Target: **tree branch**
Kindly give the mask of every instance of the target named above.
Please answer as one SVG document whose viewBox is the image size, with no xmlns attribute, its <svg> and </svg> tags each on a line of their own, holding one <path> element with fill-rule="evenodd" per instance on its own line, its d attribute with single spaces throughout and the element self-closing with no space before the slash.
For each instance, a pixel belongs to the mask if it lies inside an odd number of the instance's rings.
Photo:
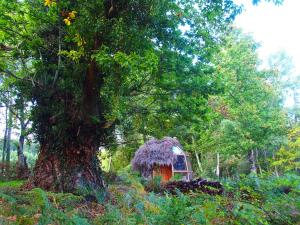
<svg viewBox="0 0 300 225">
<path fill-rule="evenodd" d="M 12 51 L 13 49 L 13 48 L 2 43 L 0 43 L 0 50 L 5 51 Z"/>
<path fill-rule="evenodd" d="M 15 75 L 15 74 L 8 70 L 0 70 L 0 73 L 2 73 L 14 78 L 20 80 L 24 81 L 31 82 L 34 88 L 35 87 L 37 83 L 38 86 L 42 86 L 39 82 L 35 81 L 31 78 L 24 78 L 26 77 L 22 78 Z"/>
</svg>

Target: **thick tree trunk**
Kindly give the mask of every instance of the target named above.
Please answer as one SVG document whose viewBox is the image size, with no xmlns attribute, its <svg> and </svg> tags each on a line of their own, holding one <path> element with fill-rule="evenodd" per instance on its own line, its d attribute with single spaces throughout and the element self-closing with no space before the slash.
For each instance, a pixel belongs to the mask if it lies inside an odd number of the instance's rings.
<svg viewBox="0 0 300 225">
<path fill-rule="evenodd" d="M 106 126 L 106 122 L 104 116 L 104 108 L 101 104 L 100 94 L 99 91 L 103 82 L 103 74 L 100 73 L 94 60 L 92 60 L 87 67 L 85 76 L 85 80 L 82 84 L 82 100 L 79 100 L 73 96 L 72 92 L 62 92 L 60 99 L 63 112 L 50 115 L 44 114 L 50 118 L 45 122 L 43 114 L 41 115 L 40 120 L 47 125 L 47 121 L 51 121 L 50 127 L 44 126 L 40 130 L 42 138 L 40 139 L 41 149 L 34 170 L 34 174 L 30 183 L 46 190 L 64 192 L 70 192 L 80 194 L 97 196 L 105 187 L 100 167 L 100 163 L 96 155 L 101 143 L 106 143 L 110 127 Z M 40 99 L 39 104 L 43 107 L 48 107 L 47 105 L 55 100 L 59 95 L 55 93 L 47 99 Z M 97 36 L 95 36 L 94 45 L 94 49 L 97 50 L 101 44 Z M 53 128 L 60 126 L 61 130 Z"/>
<path fill-rule="evenodd" d="M 74 147 L 66 145 L 66 149 L 60 152 L 54 153 L 49 153 L 48 144 L 44 144 L 41 149 L 34 171 L 34 175 L 33 184 L 46 190 L 64 192 L 71 192 L 81 194 L 91 194 L 96 195 L 98 191 L 103 190 L 105 186 L 103 181 L 98 159 L 96 155 L 97 148 L 92 146 L 84 146 Z"/>
<path fill-rule="evenodd" d="M 83 86 L 84 90 L 84 94 L 80 112 L 75 117 L 74 112 L 78 108 L 68 109 L 68 103 L 65 109 L 65 117 L 69 122 L 70 126 L 67 133 L 63 133 L 65 137 L 64 142 L 55 147 L 55 136 L 50 136 L 49 138 L 45 138 L 43 143 L 41 143 L 41 149 L 34 169 L 33 184 L 46 190 L 64 192 L 69 192 L 87 195 L 97 196 L 99 192 L 104 190 L 105 188 L 100 167 L 100 163 L 96 155 L 102 138 L 105 137 L 105 132 L 102 128 L 104 121 L 101 113 L 103 109 L 100 108 L 99 89 L 99 77 L 95 61 L 92 61 L 87 68 L 86 78 Z"/>
</svg>

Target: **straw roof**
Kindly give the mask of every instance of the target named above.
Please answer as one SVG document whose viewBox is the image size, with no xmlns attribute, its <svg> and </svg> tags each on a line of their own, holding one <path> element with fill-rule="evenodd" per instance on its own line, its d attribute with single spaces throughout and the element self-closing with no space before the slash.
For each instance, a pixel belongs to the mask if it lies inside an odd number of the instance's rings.
<svg viewBox="0 0 300 225">
<path fill-rule="evenodd" d="M 133 159 L 131 163 L 133 169 L 141 172 L 144 177 L 146 177 L 150 176 L 154 166 L 159 165 L 157 166 L 166 165 L 172 165 L 173 162 L 175 158 L 175 155 L 172 150 L 172 147 L 175 146 L 182 148 L 180 143 L 179 142 L 176 138 L 166 137 L 161 140 L 153 139 L 152 139 L 147 142 L 143 145 L 137 150 Z"/>
</svg>

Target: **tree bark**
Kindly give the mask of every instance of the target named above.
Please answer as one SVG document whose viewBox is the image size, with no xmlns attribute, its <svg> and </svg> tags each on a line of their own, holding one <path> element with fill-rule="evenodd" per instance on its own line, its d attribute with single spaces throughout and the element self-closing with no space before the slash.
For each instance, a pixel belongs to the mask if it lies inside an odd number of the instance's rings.
<svg viewBox="0 0 300 225">
<path fill-rule="evenodd" d="M 33 176 L 30 180 L 32 185 L 46 190 L 58 192 L 69 192 L 78 194 L 98 196 L 99 191 L 104 191 L 105 187 L 102 177 L 102 173 L 100 167 L 100 163 L 97 157 L 97 151 L 106 134 L 97 121 L 93 123 L 92 119 L 87 115 L 82 115 L 81 111 L 79 115 L 74 115 L 74 112 L 72 108 L 66 108 L 63 118 L 68 122 L 66 130 L 61 131 L 61 134 L 57 134 L 53 135 L 50 131 L 46 130 L 50 134 L 43 134 L 45 135 L 41 142 L 41 146 L 34 170 Z"/>
<path fill-rule="evenodd" d="M 24 135 L 20 134 L 18 146 L 17 150 L 18 158 L 17 164 L 16 167 L 17 177 L 20 179 L 26 179 L 29 177 L 30 173 L 28 166 L 26 157 L 24 154 L 24 142 L 25 138 Z"/>
<path fill-rule="evenodd" d="M 250 171 L 250 173 L 252 173 L 257 174 L 257 170 L 255 161 L 255 157 L 254 150 L 251 150 L 249 154 Z"/>
<path fill-rule="evenodd" d="M 276 165 L 275 167 L 275 172 L 274 170 L 276 177 L 279 177 L 278 169 Z M 272 159 L 275 160 L 275 155 L 273 151 L 272 154 Z"/>
<path fill-rule="evenodd" d="M 104 115 L 104 108 L 101 101 L 99 91 L 102 87 L 104 76 L 99 70 L 94 59 L 91 59 L 86 68 L 85 79 L 82 83 L 78 83 L 82 89 L 82 95 L 80 99 L 75 97 L 71 90 L 70 91 L 54 89 L 53 94 L 43 97 L 39 92 L 36 98 L 38 98 L 37 104 L 41 107 L 49 108 L 48 105 L 59 99 L 59 103 L 51 108 L 53 110 L 52 114 L 43 111 L 39 116 L 40 124 L 39 134 L 41 135 L 40 142 L 41 147 L 37 161 L 33 172 L 33 176 L 28 184 L 42 188 L 46 190 L 62 192 L 70 192 L 78 194 L 98 196 L 99 192 L 105 190 L 105 185 L 102 176 L 99 160 L 96 155 L 100 145 L 106 143 L 111 130 L 111 126 L 106 126 L 106 121 Z M 98 50 L 101 45 L 100 39 L 95 34 L 93 46 L 94 50 Z M 59 113 L 57 111 L 60 106 L 63 110 Z"/>
<path fill-rule="evenodd" d="M 5 127 L 3 141 L 2 162 L 2 174 L 4 174 L 5 168 L 5 161 L 6 151 L 7 139 L 8 123 L 8 107 L 6 107 L 5 110 Z"/>
<path fill-rule="evenodd" d="M 64 192 L 71 192 L 81 194 L 92 194 L 96 195 L 98 191 L 103 190 L 105 186 L 103 181 L 98 159 L 96 155 L 97 148 L 94 146 L 85 145 L 81 146 L 66 146 L 66 149 L 59 153 L 49 153 L 48 144 L 44 144 L 41 149 L 34 171 L 34 177 L 33 184 L 46 190 Z"/>
<path fill-rule="evenodd" d="M 258 168 L 260 175 L 262 175 L 262 170 L 259 160 L 259 154 L 257 148 L 255 151 L 256 160 Z"/>
<path fill-rule="evenodd" d="M 218 151 L 217 156 L 217 161 L 216 170 L 216 174 L 219 179 L 220 175 L 220 155 Z"/>
<path fill-rule="evenodd" d="M 196 151 L 195 149 L 194 151 L 196 158 L 197 164 L 199 168 L 200 173 L 204 172 L 203 171 L 203 170 L 199 156 L 197 152 Z M 194 149 L 195 147 L 195 143 L 194 136 L 192 136 L 192 145 Z"/>
<path fill-rule="evenodd" d="M 197 159 L 197 164 L 201 173 L 203 172 L 203 167 L 202 169 L 201 161 L 200 161 L 198 153 L 195 151 L 196 161 Z"/>
<path fill-rule="evenodd" d="M 270 167 L 269 166 L 267 154 L 267 150 L 265 149 L 263 150 L 264 156 L 264 164 L 267 171 L 268 172 L 270 172 Z"/>
<path fill-rule="evenodd" d="M 109 157 L 108 170 L 109 173 L 111 169 L 112 160 L 112 156 L 110 153 Z"/>
<path fill-rule="evenodd" d="M 27 164 L 26 157 L 24 154 L 24 145 L 25 137 L 24 135 L 26 127 L 25 120 L 25 111 L 24 113 L 25 108 L 24 104 L 24 100 L 22 96 L 20 96 L 19 114 L 20 128 L 20 133 L 17 151 L 18 157 L 17 165 L 16 167 L 17 177 L 20 179 L 25 179 L 29 177 L 30 173 L 29 169 Z"/>
<path fill-rule="evenodd" d="M 6 168 L 9 169 L 10 165 L 10 161 L 11 145 L 11 140 L 12 124 L 12 112 L 10 108 L 8 110 L 8 123 L 7 134 L 6 151 L 6 155 L 5 159 L 6 163 Z"/>
</svg>

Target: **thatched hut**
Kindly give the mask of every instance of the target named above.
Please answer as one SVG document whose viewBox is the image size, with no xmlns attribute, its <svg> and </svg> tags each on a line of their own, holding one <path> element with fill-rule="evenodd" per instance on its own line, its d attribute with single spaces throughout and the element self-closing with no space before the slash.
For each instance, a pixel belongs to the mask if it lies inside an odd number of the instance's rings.
<svg viewBox="0 0 300 225">
<path fill-rule="evenodd" d="M 131 163 L 133 169 L 140 172 L 143 177 L 150 178 L 154 176 L 161 176 L 163 182 L 169 181 L 171 178 L 177 174 L 181 175 L 183 179 L 188 181 L 192 179 L 192 173 L 191 164 L 189 159 L 189 155 L 182 150 L 182 146 L 176 138 L 166 137 L 161 140 L 152 139 L 147 142 L 138 149 Z"/>
</svg>

